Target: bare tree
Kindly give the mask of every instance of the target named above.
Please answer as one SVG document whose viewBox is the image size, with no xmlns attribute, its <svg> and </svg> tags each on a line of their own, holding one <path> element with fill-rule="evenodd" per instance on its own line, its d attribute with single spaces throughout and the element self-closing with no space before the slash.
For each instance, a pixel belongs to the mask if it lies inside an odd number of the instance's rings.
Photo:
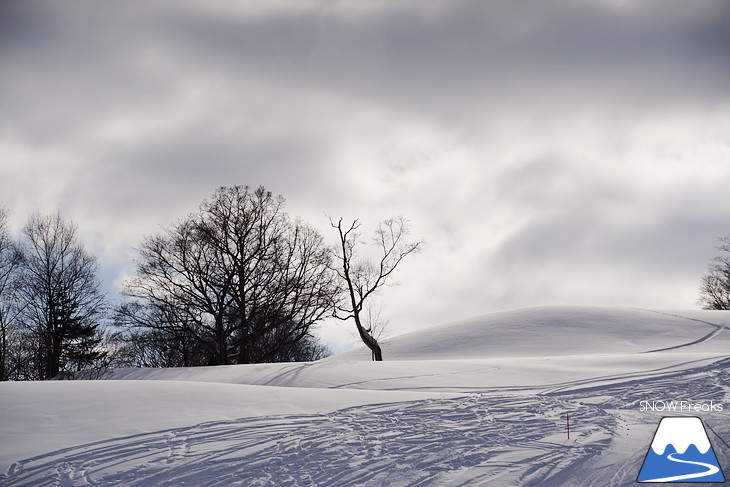
<svg viewBox="0 0 730 487">
<path fill-rule="evenodd" d="M 266 362 L 272 363 L 277 362 L 305 362 L 318 360 L 330 355 L 332 352 L 327 346 L 322 344 L 314 335 L 308 334 L 296 342 L 291 342 L 287 345 L 283 346 L 280 344 L 288 341 L 285 336 L 289 331 L 284 327 L 279 327 L 266 334 L 261 341 L 262 346 L 271 350 L 276 350 L 275 353 L 268 355 Z"/>
<path fill-rule="evenodd" d="M 132 324 L 155 329 L 169 336 L 187 335 L 207 349 L 206 365 L 229 364 L 229 339 L 234 330 L 225 319 L 231 304 L 231 292 L 234 277 L 224 263 L 220 262 L 199 228 L 196 216 L 192 216 L 166 229 L 163 234 L 146 238 L 138 250 L 137 275 L 125 283 L 124 293 L 128 296 L 139 300 L 134 304 L 119 309 Z"/>
<path fill-rule="evenodd" d="M 365 326 L 370 332 L 373 337 L 379 342 L 388 337 L 390 320 L 383 315 L 383 309 L 382 305 L 371 300 L 366 302 L 363 309 L 364 313 L 361 313 L 361 317 Z"/>
<path fill-rule="evenodd" d="M 708 271 L 706 275 L 702 277 L 699 293 L 699 304 L 705 309 L 726 310 L 730 310 L 730 234 L 721 238 L 718 248 L 723 254 L 716 256 L 708 267 Z"/>
<path fill-rule="evenodd" d="M 7 226 L 7 213 L 4 208 L 0 208 L 0 381 L 8 380 L 15 373 L 18 366 L 17 353 L 17 347 L 19 340 L 18 317 L 22 308 L 18 302 L 18 287 L 19 270 L 22 260 L 17 243 L 13 240 Z"/>
<path fill-rule="evenodd" d="M 124 331 L 117 333 L 114 338 L 117 346 L 116 358 L 123 367 L 186 367 L 212 363 L 211 348 L 193 331 L 194 323 L 180 316 L 177 309 L 159 302 L 147 303 L 132 301 L 121 305 L 115 310 L 114 323 L 117 328 Z"/>
<path fill-rule="evenodd" d="M 337 230 L 339 235 L 339 244 L 335 251 L 338 264 L 334 268 L 344 288 L 345 296 L 336 306 L 335 317 L 343 321 L 353 318 L 359 337 L 371 351 L 373 361 L 382 361 L 382 351 L 373 325 L 383 319 L 366 320 L 368 313 L 364 311 L 364 307 L 371 297 L 390 281 L 392 274 L 405 257 L 413 253 L 419 252 L 423 244 L 423 240 L 412 242 L 404 241 L 408 234 L 407 222 L 402 216 L 385 220 L 379 224 L 373 237 L 374 244 L 378 249 L 379 257 L 377 261 L 360 258 L 357 251 L 363 244 L 359 230 L 361 223 L 356 219 L 348 226 L 344 226 L 342 217 L 336 224 L 330 219 L 331 226 Z"/>
<path fill-rule="evenodd" d="M 220 188 L 211 199 L 202 205 L 201 226 L 220 261 L 225 262 L 232 274 L 232 305 L 229 319 L 235 333 L 232 345 L 238 352 L 238 363 L 269 362 L 275 359 L 280 350 L 291 346 L 308 336 L 311 326 L 329 313 L 337 290 L 336 282 L 329 271 L 330 256 L 320 234 L 299 220 L 292 221 L 283 210 L 284 198 L 273 194 L 262 187 L 252 191 L 249 187 L 234 186 L 230 188 Z"/>
<path fill-rule="evenodd" d="M 155 309 L 155 315 L 165 314 L 166 320 L 146 323 L 148 327 L 156 328 L 169 334 L 184 327 L 195 340 L 210 350 L 211 364 L 268 362 L 274 360 L 282 349 L 289 347 L 308 336 L 311 326 L 330 312 L 338 287 L 329 269 L 330 257 L 320 234 L 300 221 L 292 221 L 283 210 L 284 200 L 261 187 L 253 191 L 247 187 L 235 186 L 219 188 L 211 199 L 203 202 L 198 212 L 170 228 L 162 235 L 146 239 L 139 251 L 137 276 L 126 283 L 125 294 Z"/>
<path fill-rule="evenodd" d="M 99 327 L 105 308 L 105 296 L 100 290 L 100 285 L 97 278 L 98 266 L 96 259 L 85 250 L 78 240 L 76 226 L 63 220 L 60 213 L 46 216 L 36 215 L 30 217 L 24 229 L 22 273 L 19 289 L 19 300 L 23 307 L 23 320 L 33 341 L 35 378 L 46 379 L 54 377 L 62 371 L 79 371 L 103 357 L 104 353 L 99 347 L 101 340 Z"/>
</svg>

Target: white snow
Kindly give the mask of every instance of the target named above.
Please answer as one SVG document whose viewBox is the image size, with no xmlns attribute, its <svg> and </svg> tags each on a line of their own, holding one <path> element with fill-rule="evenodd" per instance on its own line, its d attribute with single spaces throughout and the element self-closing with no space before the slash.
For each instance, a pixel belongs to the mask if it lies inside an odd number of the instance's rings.
<svg viewBox="0 0 730 487">
<path fill-rule="evenodd" d="M 129 369 L 112 371 L 107 378 L 117 380 L 0 384 L 0 485 L 5 486 L 270 486 L 416 486 L 483 485 L 632 486 L 663 412 L 639 410 L 640 401 L 684 400 L 727 404 L 723 412 L 693 412 L 722 437 L 730 441 L 730 378 L 727 372 L 730 344 L 730 313 L 703 311 L 669 311 L 583 307 L 541 307 L 495 313 L 400 336 L 383 343 L 385 363 L 372 363 L 367 350 L 356 350 L 317 362 L 171 369 Z M 710 437 L 721 465 L 728 465 L 730 456 L 717 437 Z"/>
<path fill-rule="evenodd" d="M 415 360 L 554 356 L 639 353 L 665 349 L 685 350 L 688 344 L 700 340 L 691 347 L 693 351 L 719 352 L 724 353 L 730 337 L 724 337 L 720 340 L 708 340 L 711 336 L 730 324 L 730 316 L 723 311 L 664 311 L 629 308 L 617 308 L 553 306 L 529 308 L 499 312 L 447 324 L 396 337 L 384 343 L 384 359 L 389 360 Z M 363 348 L 333 357 L 329 360 L 369 360 L 369 351 Z"/>
<path fill-rule="evenodd" d="M 0 471 L 14 461 L 37 453 L 40 445 L 47 451 L 122 435 L 130 435 L 182 427 L 205 422 L 264 416 L 326 413 L 337 410 L 381 401 L 394 402 L 420 400 L 434 395 L 412 392 L 395 392 L 374 396 L 366 391 L 268 387 L 219 383 L 156 381 L 53 381 L 37 382 L 3 383 L 1 389 L 0 416 L 3 420 L 0 431 L 0 453 Z"/>
</svg>

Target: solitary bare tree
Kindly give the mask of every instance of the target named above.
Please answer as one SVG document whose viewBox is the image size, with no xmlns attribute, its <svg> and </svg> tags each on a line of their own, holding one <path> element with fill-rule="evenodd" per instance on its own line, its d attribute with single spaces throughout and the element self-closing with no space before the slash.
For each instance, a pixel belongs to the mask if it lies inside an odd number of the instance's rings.
<svg viewBox="0 0 730 487">
<path fill-rule="evenodd" d="M 382 361 L 382 351 L 371 321 L 367 320 L 364 306 L 379 289 L 388 283 L 394 271 L 404 258 L 410 254 L 419 252 L 423 244 L 423 240 L 412 242 L 404 241 L 408 234 L 407 221 L 401 217 L 394 217 L 381 222 L 376 229 L 373 240 L 378 249 L 379 257 L 377 261 L 361 258 L 357 251 L 362 245 L 359 220 L 355 220 L 349 225 L 344 226 L 342 217 L 336 224 L 330 219 L 331 226 L 337 230 L 339 235 L 339 244 L 335 250 L 337 264 L 334 269 L 343 285 L 345 297 L 335 306 L 335 317 L 341 320 L 354 319 L 359 337 L 370 350 L 374 361 Z"/>
<path fill-rule="evenodd" d="M 718 249 L 724 253 L 715 257 L 709 266 L 707 274 L 701 279 L 699 303 L 704 309 L 730 310 L 730 234 L 721 238 Z"/>
</svg>

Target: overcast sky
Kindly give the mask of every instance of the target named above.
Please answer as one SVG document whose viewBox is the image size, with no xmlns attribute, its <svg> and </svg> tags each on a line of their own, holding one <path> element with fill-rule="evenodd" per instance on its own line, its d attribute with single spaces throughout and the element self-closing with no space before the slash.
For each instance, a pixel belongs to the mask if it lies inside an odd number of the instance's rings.
<svg viewBox="0 0 730 487">
<path fill-rule="evenodd" d="M 399 284 L 380 296 L 394 334 L 500 309 L 545 304 L 586 304 L 694 309 L 699 280 L 716 251 L 717 237 L 730 233 L 730 2 L 723 0 L 685 0 L 315 1 L 300 0 L 127 2 L 6 0 L 0 3 L 0 202 L 10 211 L 12 227 L 17 233 L 30 213 L 59 210 L 78 225 L 84 243 L 100 260 L 104 285 L 113 291 L 134 271 L 132 246 L 193 210 L 220 185 L 262 185 L 287 198 L 287 209 L 334 238 L 325 215 L 360 218 L 368 229 L 391 214 L 410 218 L 414 236 L 426 238 L 425 252 L 406 261 L 395 277 Z M 349 339 L 339 324 L 326 324 L 321 333 L 339 351 Z"/>
</svg>

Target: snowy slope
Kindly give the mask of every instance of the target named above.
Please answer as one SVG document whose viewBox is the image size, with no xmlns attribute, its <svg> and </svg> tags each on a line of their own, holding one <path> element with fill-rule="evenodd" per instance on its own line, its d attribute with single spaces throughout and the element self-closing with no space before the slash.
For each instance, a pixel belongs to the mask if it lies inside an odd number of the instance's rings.
<svg viewBox="0 0 730 487">
<path fill-rule="evenodd" d="M 115 370 L 106 381 L 0 384 L 0 486 L 157 486 L 180 485 L 211 486 L 365 486 L 534 485 L 557 486 L 632 486 L 659 420 L 666 412 L 641 410 L 642 401 L 684 400 L 726 403 L 725 412 L 698 413 L 713 432 L 711 438 L 721 465 L 730 464 L 730 453 L 719 438 L 730 440 L 730 395 L 728 318 L 724 312 L 691 311 L 673 312 L 627 309 L 573 307 L 542 307 L 496 313 L 395 337 L 384 345 L 385 363 L 371 363 L 368 354 L 358 350 L 313 363 L 271 364 L 185 369 Z M 572 429 L 567 437 L 568 413 Z"/>
<path fill-rule="evenodd" d="M 578 385 L 586 381 L 612 381 L 699 366 L 725 356 L 730 349 L 730 332 L 723 332 L 730 319 L 724 312 L 704 311 L 674 312 L 590 307 L 539 307 L 491 314 L 396 337 L 383 343 L 385 363 L 372 363 L 368 349 L 361 348 L 314 363 L 268 364 L 187 369 L 136 370 L 117 370 L 109 378 L 124 379 L 191 380 L 198 381 L 296 387 L 350 388 L 385 390 L 415 390 L 481 392 L 502 389 L 535 391 Z"/>
<path fill-rule="evenodd" d="M 558 356 L 569 355 L 638 353 L 659 350 L 725 351 L 730 343 L 730 333 L 711 341 L 725 326 L 730 326 L 730 316 L 722 311 L 663 311 L 627 308 L 546 306 L 498 312 L 410 333 L 396 337 L 383 343 L 384 355 L 388 360 L 412 360 Z M 369 360 L 369 351 L 361 348 L 334 357 L 330 360 Z"/>
<path fill-rule="evenodd" d="M 317 390 L 192 382 L 148 381 L 67 381 L 2 383 L 0 405 L 0 416 L 3 420 L 0 431 L 0 451 L 0 472 L 15 460 L 33 455 L 41 443 L 45 449 L 61 448 L 73 444 L 93 442 L 120 435 L 134 435 L 157 430 L 183 427 L 204 422 L 273 415 L 317 414 L 382 401 L 393 402 L 425 399 L 433 395 L 410 392 L 395 392 L 374 396 L 365 391 L 343 390 Z"/>
</svg>

